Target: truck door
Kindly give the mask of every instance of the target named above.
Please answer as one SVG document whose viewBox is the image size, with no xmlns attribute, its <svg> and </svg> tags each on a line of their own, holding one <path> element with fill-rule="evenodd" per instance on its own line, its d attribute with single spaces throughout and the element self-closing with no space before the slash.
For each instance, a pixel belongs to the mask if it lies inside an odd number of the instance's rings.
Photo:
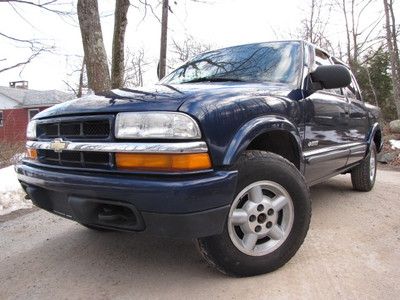
<svg viewBox="0 0 400 300">
<path fill-rule="evenodd" d="M 349 124 L 346 133 L 346 140 L 354 145 L 351 149 L 349 158 L 347 164 L 349 165 L 356 162 L 360 160 L 365 156 L 367 148 L 367 143 L 366 143 L 369 126 L 368 113 L 364 103 L 357 83 L 353 74 L 352 75 L 352 82 L 349 86 L 344 89 L 350 108 L 349 120 Z"/>
<path fill-rule="evenodd" d="M 304 154 L 306 162 L 305 175 L 307 182 L 311 183 L 328 176 L 345 167 L 350 151 L 346 144 L 347 143 L 346 136 L 349 124 L 349 104 L 347 99 L 343 94 L 340 88 L 332 90 L 322 90 L 314 93 L 305 99 L 305 130 L 303 146 Z M 328 65 L 332 64 L 328 56 L 323 52 L 316 50 L 315 57 L 315 65 Z"/>
</svg>

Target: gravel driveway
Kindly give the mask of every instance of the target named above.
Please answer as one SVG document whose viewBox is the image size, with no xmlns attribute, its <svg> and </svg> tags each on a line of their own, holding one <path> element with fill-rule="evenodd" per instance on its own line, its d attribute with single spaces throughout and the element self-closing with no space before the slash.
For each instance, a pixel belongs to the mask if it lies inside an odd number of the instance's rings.
<svg viewBox="0 0 400 300">
<path fill-rule="evenodd" d="M 206 265 L 198 254 L 192 241 L 175 241 L 138 234 L 93 232 L 72 222 L 42 211 L 36 210 L 11 218 L 0 217 L 0 299 L 17 298 L 88 299 L 133 298 L 140 299 L 157 298 L 161 299 L 202 298 L 251 299 L 284 298 L 330 299 L 335 298 L 358 299 L 398 299 L 400 292 L 400 171 L 379 170 L 376 188 L 370 193 L 352 192 L 349 175 L 340 176 L 312 188 L 313 213 L 310 231 L 303 245 L 295 257 L 285 266 L 276 272 L 257 277 L 240 279 L 226 277 Z"/>
</svg>

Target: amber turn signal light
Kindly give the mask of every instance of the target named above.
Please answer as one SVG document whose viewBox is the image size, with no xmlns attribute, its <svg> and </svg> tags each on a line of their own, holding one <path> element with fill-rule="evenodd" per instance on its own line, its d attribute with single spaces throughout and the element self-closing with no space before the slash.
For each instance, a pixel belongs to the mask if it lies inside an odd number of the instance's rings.
<svg viewBox="0 0 400 300">
<path fill-rule="evenodd" d="M 27 148 L 26 152 L 27 158 L 34 160 L 38 159 L 37 158 L 37 151 L 36 149 L 28 148 Z"/>
<path fill-rule="evenodd" d="M 211 161 L 208 153 L 180 154 L 148 154 L 126 153 L 116 153 L 116 164 L 118 169 L 135 170 L 160 171 L 193 171 L 211 169 Z"/>
</svg>

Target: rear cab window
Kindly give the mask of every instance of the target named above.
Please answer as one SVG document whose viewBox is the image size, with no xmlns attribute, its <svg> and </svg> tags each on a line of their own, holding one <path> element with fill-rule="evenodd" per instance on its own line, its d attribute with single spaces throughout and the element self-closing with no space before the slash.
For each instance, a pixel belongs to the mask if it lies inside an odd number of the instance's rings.
<svg viewBox="0 0 400 300">
<path fill-rule="evenodd" d="M 356 80 L 354 76 L 350 70 L 352 80 L 349 86 L 348 86 L 344 89 L 345 91 L 346 96 L 351 99 L 355 99 L 361 101 L 362 101 L 361 93 Z"/>
</svg>

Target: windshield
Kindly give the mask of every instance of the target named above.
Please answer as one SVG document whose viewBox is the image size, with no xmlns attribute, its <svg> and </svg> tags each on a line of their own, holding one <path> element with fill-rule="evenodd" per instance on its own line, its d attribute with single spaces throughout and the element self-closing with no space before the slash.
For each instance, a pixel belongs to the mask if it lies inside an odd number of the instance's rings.
<svg viewBox="0 0 400 300">
<path fill-rule="evenodd" d="M 294 85 L 298 82 L 299 73 L 301 61 L 300 56 L 300 42 L 272 42 L 270 43 L 253 44 L 231 47 L 200 54 L 171 73 L 160 82 L 163 84 L 177 84 L 210 81 L 231 81 L 254 82 L 265 82 L 282 83 Z"/>
</svg>

